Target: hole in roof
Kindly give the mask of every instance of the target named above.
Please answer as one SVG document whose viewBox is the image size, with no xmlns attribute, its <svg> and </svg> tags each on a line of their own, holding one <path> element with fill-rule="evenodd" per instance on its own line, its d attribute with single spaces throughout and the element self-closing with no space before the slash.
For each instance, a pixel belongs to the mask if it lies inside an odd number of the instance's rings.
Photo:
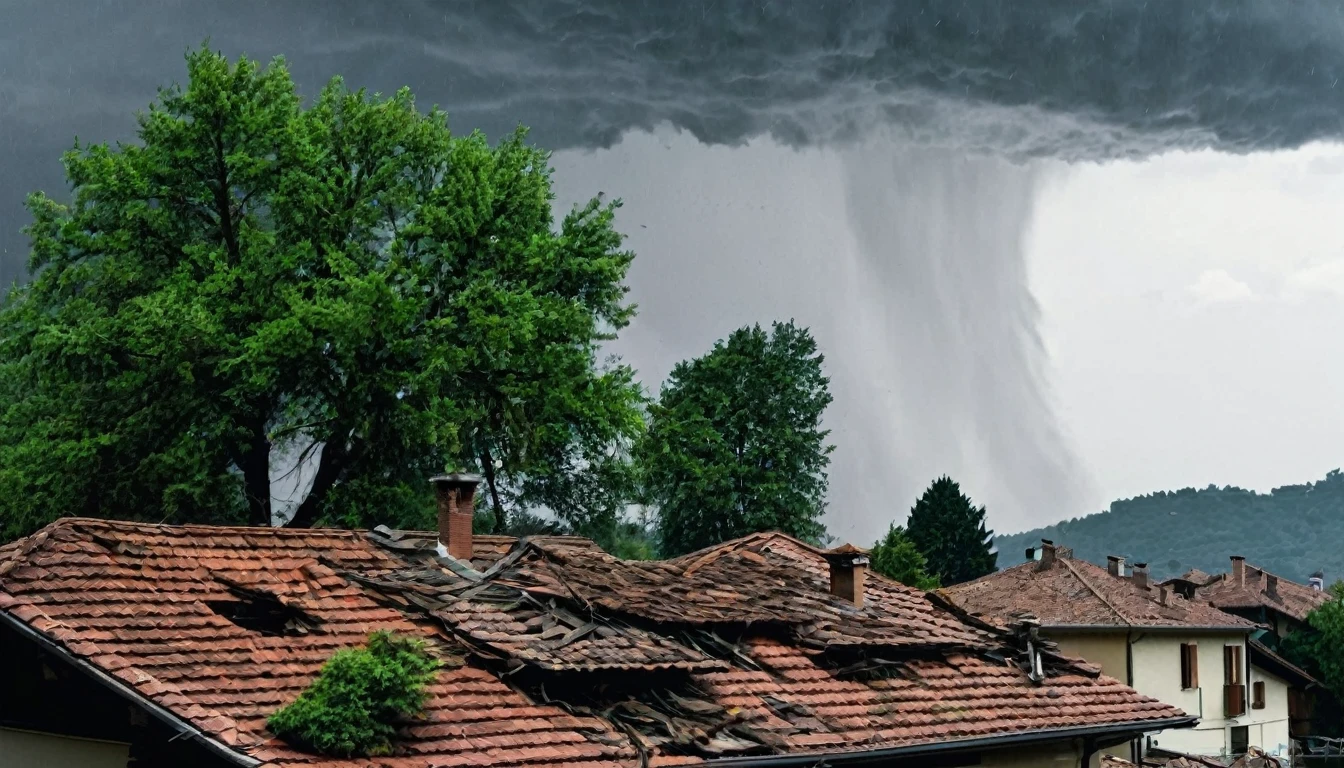
<svg viewBox="0 0 1344 768">
<path fill-rule="evenodd" d="M 267 636 L 297 637 L 321 631 L 321 622 L 298 607 L 286 604 L 277 597 L 263 591 L 232 584 L 224 584 L 235 599 L 205 601 L 206 605 L 215 613 L 244 629 Z"/>
</svg>

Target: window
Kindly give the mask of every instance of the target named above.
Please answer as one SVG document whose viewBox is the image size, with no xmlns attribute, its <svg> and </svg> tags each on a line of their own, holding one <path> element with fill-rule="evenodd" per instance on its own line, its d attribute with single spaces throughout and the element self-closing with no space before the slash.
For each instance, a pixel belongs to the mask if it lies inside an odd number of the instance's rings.
<svg viewBox="0 0 1344 768">
<path fill-rule="evenodd" d="M 1252 709 L 1264 709 L 1266 705 L 1265 702 L 1265 683 L 1262 681 L 1257 681 L 1252 684 Z"/>
<path fill-rule="evenodd" d="M 1230 685 L 1238 685 L 1243 683 L 1242 674 L 1242 647 L 1238 645 L 1224 647 L 1225 684 Z"/>
<path fill-rule="evenodd" d="M 1225 681 L 1224 690 L 1225 716 L 1231 718 L 1246 714 L 1246 687 L 1243 682 L 1242 649 L 1240 645 L 1224 647 L 1224 677 Z"/>
<path fill-rule="evenodd" d="M 1199 687 L 1198 676 L 1198 658 L 1197 645 L 1192 643 L 1188 644 L 1180 644 L 1181 680 L 1182 689 L 1194 689 Z"/>
</svg>

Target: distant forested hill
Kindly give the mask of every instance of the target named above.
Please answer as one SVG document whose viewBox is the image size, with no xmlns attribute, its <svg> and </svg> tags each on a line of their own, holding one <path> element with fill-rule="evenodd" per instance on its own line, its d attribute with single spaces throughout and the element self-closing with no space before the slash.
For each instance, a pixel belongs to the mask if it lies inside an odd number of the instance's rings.
<svg viewBox="0 0 1344 768">
<path fill-rule="evenodd" d="M 1344 576 L 1344 474 L 1335 469 L 1319 482 L 1276 488 L 1268 495 L 1233 487 L 1163 492 L 1114 502 L 1108 511 L 1017 534 L 996 537 L 1001 569 L 1023 562 L 1024 550 L 1046 538 L 1073 549 L 1076 557 L 1103 565 L 1108 554 L 1124 555 L 1130 563 L 1146 561 L 1157 578 L 1165 578 L 1195 567 L 1210 573 L 1227 571 L 1229 555 L 1243 554 L 1249 562 L 1295 581 L 1304 582 L 1313 571 L 1324 569 L 1327 584 Z"/>
</svg>

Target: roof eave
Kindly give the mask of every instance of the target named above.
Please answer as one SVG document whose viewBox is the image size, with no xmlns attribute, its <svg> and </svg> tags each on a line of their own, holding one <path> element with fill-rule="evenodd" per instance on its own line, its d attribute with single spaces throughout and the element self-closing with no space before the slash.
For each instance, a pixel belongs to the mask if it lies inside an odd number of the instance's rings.
<svg viewBox="0 0 1344 768">
<path fill-rule="evenodd" d="M 993 736 L 848 752 L 818 752 L 778 755 L 722 758 L 706 760 L 707 765 L 720 766 L 741 766 L 745 768 L 789 768 L 793 766 L 812 766 L 824 763 L 828 765 L 852 765 L 933 754 L 1034 744 L 1077 738 L 1121 737 L 1119 741 L 1144 733 L 1175 728 L 1191 727 L 1199 722 L 1198 717 L 1187 716 L 1148 721 L 1135 721 L 1097 726 L 1084 726 L 1019 732 Z"/>
<path fill-rule="evenodd" d="M 178 732 L 179 736 L 196 741 L 207 750 L 231 764 L 251 768 L 262 765 L 261 761 L 237 751 L 209 735 L 204 731 L 141 694 L 133 688 L 89 662 L 73 654 L 57 642 L 6 611 L 0 610 L 0 620 L 50 653 L 59 657 L 96 682 L 110 689 Z"/>
<path fill-rule="evenodd" d="M 1152 626 L 1137 624 L 1089 624 L 1043 623 L 1040 629 L 1048 631 L 1129 632 L 1176 634 L 1192 632 L 1215 632 L 1233 634 L 1248 634 L 1262 627 L 1254 626 L 1199 625 L 1160 625 Z"/>
</svg>

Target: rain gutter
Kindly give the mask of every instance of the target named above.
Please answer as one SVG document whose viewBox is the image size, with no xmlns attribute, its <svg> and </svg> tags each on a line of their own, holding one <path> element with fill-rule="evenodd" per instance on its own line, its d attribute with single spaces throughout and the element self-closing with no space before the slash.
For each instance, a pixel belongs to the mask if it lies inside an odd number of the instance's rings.
<svg viewBox="0 0 1344 768">
<path fill-rule="evenodd" d="M 900 758 L 993 748 L 1079 738 L 1099 745 L 1099 737 L 1110 735 L 1124 735 L 1191 726 L 1199 722 L 1197 717 L 1186 716 L 1178 718 L 1118 724 L 1050 729 L 977 738 L 945 741 L 927 744 L 893 747 L 861 751 L 835 752 L 722 758 L 708 760 L 706 764 L 712 766 L 741 766 L 745 768 L 786 768 L 827 765 L 831 766 L 864 764 Z"/>
</svg>

